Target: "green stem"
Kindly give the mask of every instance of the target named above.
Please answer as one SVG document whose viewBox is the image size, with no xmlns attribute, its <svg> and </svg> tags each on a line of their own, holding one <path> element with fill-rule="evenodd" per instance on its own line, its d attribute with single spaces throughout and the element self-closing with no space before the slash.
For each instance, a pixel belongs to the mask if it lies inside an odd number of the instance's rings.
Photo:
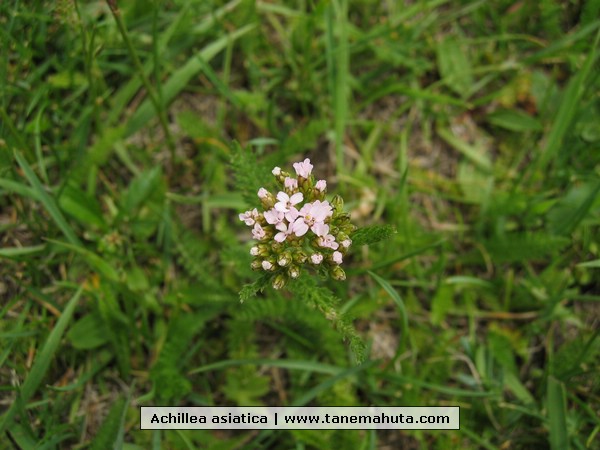
<svg viewBox="0 0 600 450">
<path fill-rule="evenodd" d="M 129 53 L 134 63 L 136 69 L 147 91 L 153 105 L 156 110 L 167 141 L 171 156 L 171 163 L 174 164 L 175 160 L 175 145 L 167 123 L 165 112 L 160 103 L 154 89 L 145 73 L 142 65 L 139 59 L 127 32 L 125 25 L 122 19 L 120 11 L 115 0 L 106 0 L 116 22 L 119 30 L 126 44 Z"/>
</svg>

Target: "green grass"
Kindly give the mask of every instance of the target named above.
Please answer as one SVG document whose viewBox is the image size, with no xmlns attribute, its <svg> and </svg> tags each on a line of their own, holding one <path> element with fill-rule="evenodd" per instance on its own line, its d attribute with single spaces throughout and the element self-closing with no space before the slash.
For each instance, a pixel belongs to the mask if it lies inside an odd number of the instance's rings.
<svg viewBox="0 0 600 450">
<path fill-rule="evenodd" d="M 114 15 L 105 1 L 8 1 L 0 3 L 0 348 L 0 441 L 11 448 L 240 449 L 511 448 L 596 449 L 600 429 L 599 339 L 600 298 L 600 117 L 599 86 L 600 4 L 597 0 L 524 2 L 460 0 L 287 2 L 219 1 L 124 1 Z M 256 205 L 256 192 L 276 165 L 283 168 L 309 156 L 319 177 L 327 179 L 330 195 L 339 193 L 359 230 L 344 263 L 346 282 L 327 281 L 305 274 L 285 291 L 275 291 L 250 268 L 250 235 L 236 214 Z M 232 405 L 461 406 L 460 431 L 240 431 L 139 431 L 139 405 L 225 406 Z"/>
</svg>

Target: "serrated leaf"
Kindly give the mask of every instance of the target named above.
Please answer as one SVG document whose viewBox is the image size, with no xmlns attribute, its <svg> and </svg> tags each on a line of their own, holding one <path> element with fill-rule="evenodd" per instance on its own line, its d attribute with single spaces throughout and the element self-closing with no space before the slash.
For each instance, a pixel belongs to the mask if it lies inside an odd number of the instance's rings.
<svg viewBox="0 0 600 450">
<path fill-rule="evenodd" d="M 242 303 L 251 299 L 255 297 L 259 291 L 262 291 L 268 284 L 270 276 L 264 275 L 257 280 L 250 284 L 247 284 L 243 286 L 239 293 L 240 302 Z"/>
<path fill-rule="evenodd" d="M 116 400 L 93 440 L 90 449 L 93 450 L 98 450 L 119 449 L 122 445 L 122 438 L 125 415 L 127 404 L 126 399 L 121 398 Z"/>
<path fill-rule="evenodd" d="M 354 245 L 370 245 L 387 239 L 394 235 L 396 231 L 395 227 L 388 225 L 372 225 L 374 226 L 364 227 L 357 230 L 351 237 L 352 241 Z"/>
<path fill-rule="evenodd" d="M 551 254 L 559 251 L 570 243 L 569 239 L 559 236 L 550 235 L 545 233 L 511 233 L 503 238 L 499 238 L 491 240 L 485 241 L 484 245 L 490 254 L 493 260 L 497 262 L 514 262 L 534 260 L 544 258 Z"/>
</svg>

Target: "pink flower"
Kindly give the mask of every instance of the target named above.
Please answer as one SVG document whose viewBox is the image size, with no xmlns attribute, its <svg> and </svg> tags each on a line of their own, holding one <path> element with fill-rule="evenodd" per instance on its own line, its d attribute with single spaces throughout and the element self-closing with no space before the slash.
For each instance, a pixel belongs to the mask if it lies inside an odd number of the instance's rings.
<svg viewBox="0 0 600 450">
<path fill-rule="evenodd" d="M 329 231 L 329 226 L 324 223 L 325 219 L 333 214 L 331 205 L 327 201 L 322 202 L 319 200 L 314 201 L 316 202 L 306 204 L 302 207 L 299 213 L 303 218 L 305 223 L 317 236 L 325 236 Z"/>
<path fill-rule="evenodd" d="M 293 233 L 292 225 L 281 222 L 276 228 L 280 231 L 274 236 L 274 240 L 280 243 L 286 240 L 286 239 L 289 235 Z"/>
<path fill-rule="evenodd" d="M 303 216 L 309 225 L 311 225 L 316 222 L 322 222 L 328 217 L 332 216 L 333 210 L 330 204 L 326 201 L 321 202 L 320 200 L 316 200 L 316 201 L 312 203 L 308 203 L 303 206 L 300 211 L 300 215 Z"/>
<path fill-rule="evenodd" d="M 335 237 L 332 235 L 326 235 L 324 236 L 320 236 L 318 240 L 318 245 L 325 248 L 330 248 L 334 250 L 336 250 L 339 248 L 339 244 L 335 241 Z"/>
<path fill-rule="evenodd" d="M 273 208 L 273 209 L 269 210 L 264 213 L 264 217 L 268 224 L 277 225 L 283 221 L 284 217 L 284 213 Z"/>
<path fill-rule="evenodd" d="M 258 218 L 259 214 L 256 208 L 255 209 L 247 211 L 243 214 L 239 214 L 239 220 L 244 221 L 247 226 L 251 226 L 255 224 L 256 219 Z"/>
<path fill-rule="evenodd" d="M 308 228 L 304 222 L 301 218 L 297 218 L 296 220 L 287 224 L 287 225 L 283 222 L 278 225 L 277 229 L 281 231 L 275 235 L 274 238 L 277 242 L 284 242 L 288 235 L 294 234 L 299 237 L 305 234 Z"/>
<path fill-rule="evenodd" d="M 315 264 L 320 264 L 323 260 L 323 255 L 319 253 L 313 253 L 310 258 L 312 263 Z"/>
<path fill-rule="evenodd" d="M 288 189 L 292 191 L 296 190 L 298 187 L 298 183 L 297 179 L 288 177 L 286 177 L 284 181 L 284 185 L 286 189 Z"/>
<path fill-rule="evenodd" d="M 267 271 L 272 269 L 273 268 L 273 264 L 268 261 L 262 261 L 262 265 L 263 269 Z"/>
<path fill-rule="evenodd" d="M 257 223 L 255 223 L 252 232 L 254 239 L 260 240 L 264 238 L 266 234 L 263 228 Z"/>
<path fill-rule="evenodd" d="M 293 166 L 298 176 L 305 178 L 308 178 L 312 171 L 313 166 L 308 158 L 307 158 L 302 162 L 294 163 Z"/>
<path fill-rule="evenodd" d="M 326 181 L 324 180 L 320 180 L 316 182 L 315 187 L 318 190 L 322 192 L 326 189 Z"/>
<path fill-rule="evenodd" d="M 274 205 L 275 209 L 282 212 L 287 213 L 293 205 L 300 203 L 303 199 L 303 194 L 299 193 L 293 194 L 291 197 L 281 190 L 277 195 L 279 202 Z"/>
<path fill-rule="evenodd" d="M 303 236 L 307 232 L 309 227 L 301 217 L 298 217 L 293 223 L 291 226 L 292 227 L 292 231 L 295 235 L 299 237 Z"/>
<path fill-rule="evenodd" d="M 272 174 L 276 176 L 279 176 L 281 173 L 281 168 L 277 167 L 276 167 L 272 170 Z"/>
<path fill-rule="evenodd" d="M 299 212 L 294 206 L 290 207 L 289 211 L 285 213 L 285 219 L 290 223 L 291 223 L 295 222 L 299 215 Z"/>
<path fill-rule="evenodd" d="M 337 251 L 334 251 L 332 257 L 332 261 L 333 259 L 334 263 L 338 264 L 338 265 L 342 263 L 342 256 L 341 252 Z"/>
<path fill-rule="evenodd" d="M 253 256 L 257 256 L 259 253 L 259 248 L 255 246 L 250 249 L 250 254 Z"/>
<path fill-rule="evenodd" d="M 260 199 L 263 199 L 267 197 L 268 196 L 268 192 L 266 189 L 261 187 L 258 191 L 258 193 L 257 194 Z"/>
<path fill-rule="evenodd" d="M 341 245 L 346 248 L 350 247 L 350 246 L 352 242 L 350 239 L 346 239 L 341 242 Z"/>
</svg>

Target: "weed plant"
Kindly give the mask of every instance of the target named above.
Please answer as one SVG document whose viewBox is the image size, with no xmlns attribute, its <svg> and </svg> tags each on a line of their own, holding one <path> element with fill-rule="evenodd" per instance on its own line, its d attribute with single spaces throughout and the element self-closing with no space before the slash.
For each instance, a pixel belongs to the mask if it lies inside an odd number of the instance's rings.
<svg viewBox="0 0 600 450">
<path fill-rule="evenodd" d="M 600 440 L 600 124 L 599 69 L 600 4 L 597 0 L 557 1 L 458 0 L 374 1 L 131 0 L 127 2 L 66 0 L 4 0 L 0 10 L 0 448 L 249 449 L 386 449 L 393 448 L 596 449 Z M 263 285 L 251 269 L 251 235 L 237 214 L 256 206 L 256 192 L 273 170 L 309 157 L 331 193 L 340 194 L 357 230 L 344 260 L 345 282 L 305 274 L 280 291 Z M 223 406 L 228 405 L 461 406 L 460 431 L 369 431 L 363 430 L 139 431 L 139 405 Z"/>
</svg>

